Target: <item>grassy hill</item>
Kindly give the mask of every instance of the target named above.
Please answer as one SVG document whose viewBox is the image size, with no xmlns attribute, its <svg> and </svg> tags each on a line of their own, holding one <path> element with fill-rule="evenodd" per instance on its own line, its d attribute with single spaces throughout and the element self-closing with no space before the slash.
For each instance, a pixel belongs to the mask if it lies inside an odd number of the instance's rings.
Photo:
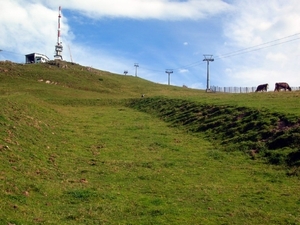
<svg viewBox="0 0 300 225">
<path fill-rule="evenodd" d="M 199 90 L 156 84 L 140 78 L 115 74 L 65 62 L 23 65 L 9 62 L 0 62 L 0 142 L 0 224 L 224 224 L 300 224 L 300 199 L 298 194 L 300 189 L 298 156 L 299 152 L 299 92 L 262 93 L 240 94 L 209 93 Z"/>
</svg>

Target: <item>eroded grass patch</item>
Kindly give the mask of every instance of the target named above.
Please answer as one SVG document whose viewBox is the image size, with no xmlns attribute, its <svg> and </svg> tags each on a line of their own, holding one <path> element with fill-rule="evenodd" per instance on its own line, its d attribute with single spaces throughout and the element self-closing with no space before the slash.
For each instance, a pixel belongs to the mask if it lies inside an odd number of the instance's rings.
<svg viewBox="0 0 300 225">
<path fill-rule="evenodd" d="M 226 151 L 233 151 L 238 150 L 249 153 L 254 158 L 260 156 L 264 156 L 271 163 L 276 164 L 287 165 L 291 167 L 298 167 L 300 160 L 299 147 L 300 149 L 300 135 L 300 121 L 298 116 L 291 114 L 286 114 L 271 112 L 266 109 L 260 109 L 241 107 L 226 105 L 214 105 L 197 103 L 180 99 L 171 99 L 158 97 L 152 98 L 131 100 L 128 105 L 133 108 L 156 115 L 160 118 L 176 127 L 180 126 L 191 132 L 196 133 L 203 132 L 212 140 L 216 141 L 226 148 Z"/>
</svg>

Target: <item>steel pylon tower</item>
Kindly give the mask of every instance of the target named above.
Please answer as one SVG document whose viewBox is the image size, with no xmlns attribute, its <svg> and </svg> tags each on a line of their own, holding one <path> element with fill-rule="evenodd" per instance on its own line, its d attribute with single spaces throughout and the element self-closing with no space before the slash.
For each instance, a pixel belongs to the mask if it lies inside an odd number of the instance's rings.
<svg viewBox="0 0 300 225">
<path fill-rule="evenodd" d="M 63 59 L 61 54 L 63 50 L 62 42 L 60 40 L 60 28 L 61 12 L 61 6 L 59 6 L 58 24 L 57 42 L 57 44 L 55 46 L 55 53 L 54 57 L 55 59 L 59 59 L 61 60 Z"/>
<path fill-rule="evenodd" d="M 206 91 L 209 92 L 210 90 L 209 75 L 209 62 L 210 62 L 214 61 L 213 56 L 214 55 L 209 55 L 205 54 L 204 57 L 203 61 L 206 61 L 207 63 L 207 82 Z"/>
<path fill-rule="evenodd" d="M 139 66 L 138 62 L 137 64 L 136 62 L 134 65 L 136 67 L 135 72 L 135 77 L 137 77 L 137 69 Z"/>
<path fill-rule="evenodd" d="M 170 85 L 170 74 L 173 73 L 173 70 L 168 69 L 165 71 L 168 75 L 168 85 Z"/>
</svg>

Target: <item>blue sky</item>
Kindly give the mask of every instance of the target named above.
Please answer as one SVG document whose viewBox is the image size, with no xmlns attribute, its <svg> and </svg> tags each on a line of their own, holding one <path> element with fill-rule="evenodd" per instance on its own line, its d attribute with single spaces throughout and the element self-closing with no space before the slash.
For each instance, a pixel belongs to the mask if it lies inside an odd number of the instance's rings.
<svg viewBox="0 0 300 225">
<path fill-rule="evenodd" d="M 300 86 L 299 66 L 300 34 L 300 7 L 297 0 L 272 0 L 268 1 L 254 0 L 188 0 L 184 1 L 168 0 L 72 0 L 65 1 L 53 0 L 1 0 L 0 5 L 0 60 L 8 60 L 24 63 L 26 54 L 36 52 L 44 54 L 53 59 L 55 45 L 57 38 L 57 29 L 58 7 L 62 6 L 61 40 L 64 47 L 63 56 L 64 60 L 71 61 L 71 55 L 74 62 L 99 69 L 121 74 L 127 69 L 129 75 L 135 75 L 135 63 L 139 64 L 138 73 L 139 77 L 158 83 L 167 84 L 168 80 L 166 69 L 173 69 L 171 76 L 171 85 L 180 86 L 185 85 L 192 88 L 206 89 L 206 64 L 203 60 L 203 54 L 212 54 L 216 61 L 210 63 L 210 85 L 222 87 L 237 86 L 249 87 L 268 82 L 272 90 L 275 82 L 286 81 L 292 86 Z"/>
</svg>

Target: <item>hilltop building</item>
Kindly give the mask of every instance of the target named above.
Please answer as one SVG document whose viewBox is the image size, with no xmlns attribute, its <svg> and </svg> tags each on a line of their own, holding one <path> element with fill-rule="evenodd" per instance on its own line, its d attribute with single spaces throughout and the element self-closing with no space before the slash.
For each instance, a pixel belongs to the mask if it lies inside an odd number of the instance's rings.
<svg viewBox="0 0 300 225">
<path fill-rule="evenodd" d="M 37 53 L 33 53 L 25 55 L 25 63 L 44 63 L 49 61 L 49 58 L 45 55 Z"/>
</svg>

